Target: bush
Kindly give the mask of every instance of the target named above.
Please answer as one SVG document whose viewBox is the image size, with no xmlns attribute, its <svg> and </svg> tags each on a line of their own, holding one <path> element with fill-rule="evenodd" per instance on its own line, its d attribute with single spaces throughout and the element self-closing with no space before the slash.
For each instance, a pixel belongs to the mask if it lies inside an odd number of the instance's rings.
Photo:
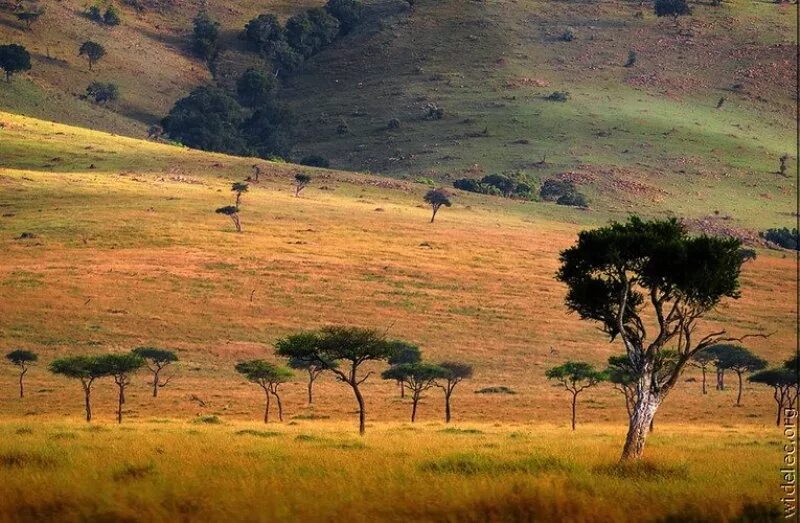
<svg viewBox="0 0 800 523">
<path fill-rule="evenodd" d="M 569 27 L 567 27 L 560 37 L 560 40 L 566 42 L 570 42 L 574 40 L 575 38 L 575 34 L 573 28 Z"/>
<path fill-rule="evenodd" d="M 113 6 L 109 6 L 103 16 L 103 22 L 105 25 L 114 26 L 121 24 L 121 18 L 116 8 L 112 5 Z"/>
<path fill-rule="evenodd" d="M 262 158 L 269 158 L 274 156 L 287 157 L 291 150 L 291 129 L 293 118 L 289 112 L 281 107 L 270 103 L 262 105 L 242 124 L 242 132 L 251 152 Z"/>
<path fill-rule="evenodd" d="M 344 135 L 349 134 L 350 130 L 348 124 L 343 121 L 337 126 L 336 131 L 338 135 Z"/>
<path fill-rule="evenodd" d="M 565 91 L 555 91 L 549 95 L 544 98 L 549 101 L 562 102 L 566 102 L 570 97 L 569 93 Z"/>
<path fill-rule="evenodd" d="M 570 182 L 554 179 L 549 179 L 544 181 L 540 188 L 539 195 L 540 199 L 547 201 L 556 201 L 565 194 L 576 191 L 574 185 Z"/>
<path fill-rule="evenodd" d="M 476 180 L 468 178 L 464 178 L 453 181 L 454 188 L 470 192 L 481 193 L 483 192 L 482 188 L 479 182 Z"/>
<path fill-rule="evenodd" d="M 113 83 L 107 83 L 95 81 L 90 83 L 86 90 L 86 95 L 91 98 L 96 102 L 101 104 L 110 101 L 115 101 L 119 95 L 119 90 L 117 85 Z"/>
<path fill-rule="evenodd" d="M 323 168 L 327 168 L 330 166 L 330 162 L 325 158 L 323 156 L 315 154 L 311 154 L 302 158 L 299 163 L 306 166 Z"/>
<path fill-rule="evenodd" d="M 278 76 L 287 77 L 300 70 L 303 64 L 303 56 L 300 54 L 285 41 L 277 41 L 270 47 L 270 57 L 272 61 L 274 70 Z"/>
<path fill-rule="evenodd" d="M 507 198 L 513 198 L 530 199 L 531 195 L 531 186 L 525 181 L 518 180 L 523 175 L 517 174 L 512 177 L 499 174 L 486 175 L 479 181 L 468 178 L 458 179 L 453 182 L 453 186 L 458 189 L 473 192 L 490 195 L 501 196 Z"/>
<path fill-rule="evenodd" d="M 285 32 L 276 16 L 269 14 L 263 14 L 251 20 L 245 25 L 244 38 L 254 49 L 266 55 L 270 54 L 273 45 L 277 42 L 285 41 Z"/>
<path fill-rule="evenodd" d="M 121 24 L 121 18 L 117 9 L 113 5 L 109 5 L 103 13 L 101 4 L 95 4 L 87 7 L 85 14 L 87 18 L 99 24 L 111 26 L 115 26 Z"/>
<path fill-rule="evenodd" d="M 354 27 L 360 23 L 363 11 L 361 3 L 357 0 L 329 0 L 325 6 L 325 10 L 338 20 L 340 25 L 340 29 L 343 34 L 349 33 Z"/>
<path fill-rule="evenodd" d="M 270 99 L 270 95 L 274 87 L 274 81 L 272 76 L 256 69 L 251 68 L 246 71 L 242 75 L 237 82 L 237 92 L 238 98 L 241 104 L 247 107 L 255 107 L 268 102 Z"/>
<path fill-rule="evenodd" d="M 218 54 L 219 50 L 219 23 L 211 19 L 207 13 L 203 11 L 198 14 L 193 21 L 193 31 L 192 48 L 196 55 L 209 62 L 214 60 Z"/>
<path fill-rule="evenodd" d="M 401 124 L 400 120 L 397 118 L 394 118 L 390 119 L 387 125 L 387 129 L 394 130 L 395 130 L 400 128 Z"/>
<path fill-rule="evenodd" d="M 565 206 L 586 207 L 588 206 L 588 201 L 584 195 L 576 191 L 577 192 L 571 192 L 563 195 L 556 200 L 556 204 Z"/>
<path fill-rule="evenodd" d="M 772 228 L 760 234 L 764 239 L 783 248 L 793 250 L 798 250 L 799 241 L 798 240 L 798 230 L 795 228 L 791 229 L 785 228 Z"/>
<path fill-rule="evenodd" d="M 441 107 L 433 103 L 428 103 L 425 108 L 425 118 L 429 120 L 441 120 L 444 116 L 444 108 Z"/>
</svg>

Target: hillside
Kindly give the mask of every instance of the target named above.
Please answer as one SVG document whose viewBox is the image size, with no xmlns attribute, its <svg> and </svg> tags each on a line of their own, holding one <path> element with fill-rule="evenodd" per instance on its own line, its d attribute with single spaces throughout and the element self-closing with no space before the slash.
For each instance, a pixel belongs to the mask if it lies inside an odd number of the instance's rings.
<svg viewBox="0 0 800 523">
<path fill-rule="evenodd" d="M 794 19 L 791 6 L 731 0 L 718 7 L 697 3 L 676 29 L 671 20 L 657 20 L 648 5 L 613 0 L 601 2 L 520 1 L 450 2 L 418 1 L 413 11 L 402 0 L 367 0 L 367 19 L 359 29 L 308 61 L 303 72 L 290 80 L 278 95 L 298 117 L 295 159 L 310 153 L 325 155 L 338 168 L 385 173 L 408 179 L 429 178 L 448 185 L 453 178 L 519 170 L 535 181 L 555 176 L 575 182 L 588 195 L 593 209 L 614 215 L 669 212 L 698 219 L 711 218 L 710 230 L 761 229 L 791 223 L 796 189 L 792 180 L 775 175 L 780 154 L 793 151 Z M 27 33 L 10 14 L 0 14 L 0 38 L 24 44 L 36 52 L 30 74 L 0 88 L 0 109 L 141 138 L 191 87 L 211 81 L 207 67 L 189 55 L 188 34 L 200 1 L 150 2 L 162 6 L 137 13 L 123 6 L 123 25 L 105 29 L 82 16 L 83 2 L 67 0 L 49 5 L 46 15 Z M 265 11 L 283 18 L 320 2 L 242 1 L 210 6 L 212 16 L 221 22 L 224 49 L 218 65 L 218 81 L 229 87 L 243 68 L 262 63 L 237 37 L 247 20 Z M 78 97 L 92 78 L 119 83 L 122 100 L 101 108 Z M 92 74 L 76 52 L 81 40 L 93 38 L 108 46 L 108 54 Z M 424 118 L 427 103 L 444 108 L 444 119 L 432 121 Z M 550 102 L 543 98 L 556 90 L 570 93 L 567 102 Z M 623 67 L 629 51 L 637 53 L 634 67 Z M 401 121 L 398 130 L 385 128 L 392 117 Z M 560 39 L 568 29 L 575 35 L 571 42 Z M 336 132 L 343 122 L 349 133 Z"/>
<path fill-rule="evenodd" d="M 460 390 L 456 403 L 458 418 L 567 422 L 563 393 L 544 380 L 543 369 L 567 358 L 583 358 L 599 365 L 620 350 L 592 326 L 568 314 L 563 304 L 564 288 L 553 279 L 560 250 L 572 244 L 579 229 L 607 219 L 581 210 L 465 194 L 429 224 L 429 209 L 420 202 L 425 185 L 345 172 L 308 170 L 315 180 L 299 199 L 293 196 L 291 181 L 296 166 L 264 163 L 265 178 L 242 197 L 243 234 L 235 234 L 229 221 L 213 209 L 231 203 L 230 183 L 250 175 L 252 159 L 215 155 L 75 128 L 2 113 L 0 188 L 3 194 L 0 242 L 5 261 L 0 265 L 1 338 L 4 346 L 35 348 L 46 361 L 60 354 L 115 350 L 149 343 L 178 349 L 182 362 L 180 373 L 155 404 L 141 384 L 131 388 L 130 417 L 187 416 L 204 413 L 249 420 L 260 408 L 261 397 L 233 371 L 233 361 L 271 355 L 271 342 L 286 333 L 327 324 L 357 324 L 386 330 L 391 336 L 415 340 L 431 359 L 460 358 L 476 364 L 476 377 Z M 775 334 L 752 342 L 752 348 L 774 363 L 786 359 L 793 345 L 794 259 L 780 252 L 760 249 L 757 260 L 745 265 L 742 299 L 724 303 L 705 325 Z M 748 386 L 744 407 L 730 408 L 736 389 L 702 396 L 697 382 L 681 383 L 659 413 L 661 420 L 724 420 L 731 423 L 770 423 L 773 399 L 768 388 Z M 14 401 L 14 387 L 0 387 L 0 410 L 7 415 L 46 417 L 79 414 L 78 386 L 37 368 L 28 378 L 35 393 L 23 403 Z M 373 376 L 365 386 L 371 420 L 405 419 L 408 406 L 396 397 L 396 387 Z M 316 414 L 348 419 L 353 409 L 348 391 L 327 377 L 320 384 Z M 592 420 L 620 422 L 624 417 L 623 398 L 609 389 L 591 398 Z M 285 403 L 289 416 L 306 415 L 303 381 L 287 384 Z M 104 386 L 96 392 L 97 412 L 111 413 L 112 389 Z M 509 386 L 517 395 L 485 395 L 472 392 L 488 386 Z M 424 418 L 437 417 L 438 401 L 428 400 L 421 409 Z M 11 384 L 14 370 L 4 365 L 1 376 Z M 194 393 L 208 403 L 204 409 L 189 399 Z M 700 376 L 690 369 L 686 378 Z"/>
</svg>

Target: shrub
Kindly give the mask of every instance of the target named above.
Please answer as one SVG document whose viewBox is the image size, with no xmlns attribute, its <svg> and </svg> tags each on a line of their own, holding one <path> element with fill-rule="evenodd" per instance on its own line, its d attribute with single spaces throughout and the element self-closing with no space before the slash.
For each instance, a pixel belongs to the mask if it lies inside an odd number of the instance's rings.
<svg viewBox="0 0 800 523">
<path fill-rule="evenodd" d="M 122 20 L 116 8 L 112 5 L 107 8 L 107 9 L 103 16 L 103 24 L 110 26 L 115 26 L 120 24 Z"/>
<path fill-rule="evenodd" d="M 303 64 L 303 56 L 299 53 L 285 41 L 276 41 L 270 48 L 269 54 L 273 64 L 273 67 L 277 75 L 285 78 L 300 70 Z"/>
<path fill-rule="evenodd" d="M 573 28 L 569 27 L 567 27 L 560 37 L 560 40 L 566 42 L 570 42 L 574 40 L 575 38 L 575 34 Z"/>
<path fill-rule="evenodd" d="M 274 81 L 272 76 L 254 68 L 251 68 L 246 71 L 242 75 L 237 82 L 237 92 L 238 98 L 241 104 L 247 107 L 255 107 L 263 104 L 267 102 L 274 87 Z"/>
<path fill-rule="evenodd" d="M 473 179 L 465 178 L 456 180 L 452 183 L 455 188 L 467 191 L 490 195 L 501 196 L 507 198 L 513 198 L 530 199 L 531 195 L 531 186 L 525 181 L 519 181 L 524 176 L 518 173 L 511 176 L 498 174 L 494 174 L 485 176 L 479 181 Z"/>
<path fill-rule="evenodd" d="M 517 393 L 510 388 L 506 386 L 494 386 L 490 387 L 486 387 L 475 391 L 476 394 L 506 394 L 513 395 Z"/>
<path fill-rule="evenodd" d="M 338 135 L 344 135 L 349 134 L 350 130 L 348 124 L 343 121 L 337 126 L 336 131 Z"/>
<path fill-rule="evenodd" d="M 463 178 L 454 181 L 453 184 L 454 188 L 470 192 L 481 193 L 484 191 L 481 185 L 477 180 L 469 178 Z"/>
<path fill-rule="evenodd" d="M 565 91 L 555 91 L 549 95 L 544 98 L 549 101 L 560 102 L 566 102 L 570 97 L 569 93 Z"/>
<path fill-rule="evenodd" d="M 317 154 L 311 154 L 302 158 L 299 163 L 302 165 L 313 167 L 328 168 L 330 164 L 329 160 L 322 156 Z"/>
<path fill-rule="evenodd" d="M 425 108 L 425 118 L 429 120 L 441 120 L 444 116 L 444 108 L 437 105 L 433 103 L 428 103 Z"/>
<path fill-rule="evenodd" d="M 588 206 L 588 201 L 584 195 L 576 191 L 568 193 L 561 196 L 556 200 L 556 204 L 565 206 L 586 207 Z"/>
<path fill-rule="evenodd" d="M 545 201 L 557 201 L 562 196 L 576 190 L 574 186 L 571 182 L 554 179 L 549 179 L 544 181 L 540 188 L 539 195 L 540 198 Z"/>
<path fill-rule="evenodd" d="M 269 56 L 273 45 L 277 42 L 285 41 L 285 32 L 276 16 L 269 14 L 262 14 L 246 23 L 243 37 L 256 50 Z"/>
<path fill-rule="evenodd" d="M 340 29 L 343 34 L 349 33 L 361 20 L 363 11 L 361 3 L 357 0 L 329 0 L 325 6 L 325 10 L 338 20 L 340 25 Z"/>
<path fill-rule="evenodd" d="M 397 118 L 394 118 L 390 119 L 387 125 L 387 129 L 394 130 L 395 130 L 400 128 L 401 124 L 400 120 Z"/>
<path fill-rule="evenodd" d="M 119 90 L 116 84 L 108 82 L 108 83 L 94 81 L 89 84 L 86 90 L 86 95 L 98 103 L 105 103 L 109 101 L 115 101 L 119 95 Z"/>
<path fill-rule="evenodd" d="M 798 230 L 795 228 L 791 229 L 785 228 L 771 228 L 760 234 L 764 239 L 786 249 L 794 250 L 798 250 L 799 241 L 798 240 Z"/>
<path fill-rule="evenodd" d="M 629 68 L 634 66 L 637 60 L 637 55 L 635 51 L 629 49 L 628 56 L 627 60 L 623 67 Z"/>
<path fill-rule="evenodd" d="M 210 62 L 214 60 L 218 54 L 219 50 L 219 23 L 211 19 L 205 11 L 201 11 L 193 21 L 192 48 L 195 54 L 201 58 Z"/>
</svg>

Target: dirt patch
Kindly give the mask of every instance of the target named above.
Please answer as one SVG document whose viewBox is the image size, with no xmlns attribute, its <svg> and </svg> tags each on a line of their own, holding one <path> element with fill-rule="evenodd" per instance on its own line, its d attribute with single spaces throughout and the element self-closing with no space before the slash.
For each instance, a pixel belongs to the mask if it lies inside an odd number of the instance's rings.
<svg viewBox="0 0 800 523">
<path fill-rule="evenodd" d="M 748 229 L 736 227 L 728 222 L 729 218 L 722 216 L 707 216 L 699 219 L 683 219 L 682 221 L 690 231 L 711 236 L 718 236 L 736 238 L 746 245 L 770 247 L 770 244 L 760 237 L 759 232 Z"/>
</svg>

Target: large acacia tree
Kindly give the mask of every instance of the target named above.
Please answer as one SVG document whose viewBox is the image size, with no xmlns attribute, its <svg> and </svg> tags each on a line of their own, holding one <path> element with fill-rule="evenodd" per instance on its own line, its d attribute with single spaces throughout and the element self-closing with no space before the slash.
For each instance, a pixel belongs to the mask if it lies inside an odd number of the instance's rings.
<svg viewBox="0 0 800 523">
<path fill-rule="evenodd" d="M 24 398 L 24 378 L 30 368 L 38 359 L 37 354 L 30 350 L 18 349 L 6 354 L 6 359 L 11 363 L 20 368 L 19 380 L 19 392 L 20 398 Z"/>
<path fill-rule="evenodd" d="M 593 387 L 606 379 L 605 374 L 595 369 L 591 364 L 584 362 L 567 361 L 563 364 L 546 370 L 545 374 L 548 380 L 555 380 L 572 395 L 571 402 L 571 425 L 573 432 L 576 428 L 576 421 L 577 399 L 579 394 L 585 390 Z"/>
<path fill-rule="evenodd" d="M 148 347 L 144 346 L 135 348 L 132 353 L 144 359 L 148 368 L 153 376 L 153 398 L 157 397 L 159 388 L 163 388 L 168 384 L 172 377 L 171 375 L 162 380 L 160 374 L 167 367 L 177 362 L 178 358 L 176 354 L 169 350 L 156 347 Z"/>
<path fill-rule="evenodd" d="M 767 367 L 767 361 L 754 354 L 748 349 L 742 346 L 726 344 L 720 344 L 710 348 L 717 348 L 718 360 L 717 367 L 723 371 L 728 370 L 735 372 L 738 378 L 737 406 L 741 405 L 743 386 L 743 374 L 750 373 L 761 370 Z"/>
<path fill-rule="evenodd" d="M 48 369 L 55 374 L 61 375 L 69 378 L 78 379 L 81 383 L 84 393 L 84 399 L 86 418 L 87 423 L 92 420 L 91 396 L 94 383 L 97 379 L 108 376 L 108 368 L 95 356 L 71 356 L 53 360 Z"/>
<path fill-rule="evenodd" d="M 303 347 L 277 347 L 277 354 L 289 358 L 296 357 L 319 364 L 336 376 L 338 380 L 350 386 L 358 404 L 359 414 L 359 431 L 362 436 L 365 432 L 366 411 L 364 399 L 360 387 L 372 373 L 371 371 L 362 375 L 363 365 L 371 361 L 385 361 L 392 353 L 392 347 L 382 334 L 374 330 L 352 327 L 335 326 L 321 329 L 318 333 L 318 343 Z M 338 366 L 331 366 L 334 361 Z"/>
<path fill-rule="evenodd" d="M 636 380 L 636 395 L 621 459 L 636 459 L 642 456 L 649 425 L 659 407 L 693 356 L 709 346 L 726 341 L 740 341 L 746 337 L 730 338 L 723 329 L 699 334 L 700 320 L 723 299 L 740 297 L 739 279 L 742 262 L 740 240 L 705 236 L 691 237 L 684 226 L 675 219 L 646 221 L 633 216 L 627 221 L 580 233 L 576 245 L 562 252 L 557 278 L 568 286 L 566 306 L 583 319 L 598 322 L 611 341 L 619 340 L 624 347 Z M 675 349 L 676 359 L 669 372 L 659 373 L 657 363 L 668 346 Z"/>
<path fill-rule="evenodd" d="M 113 377 L 114 381 L 118 388 L 118 402 L 117 419 L 118 423 L 122 423 L 123 413 L 123 406 L 126 400 L 125 391 L 130 384 L 132 375 L 145 365 L 145 360 L 141 357 L 132 353 L 125 354 L 109 354 L 98 357 L 96 363 L 100 368 L 103 374 Z"/>
<path fill-rule="evenodd" d="M 436 385 L 444 391 L 445 399 L 445 420 L 447 424 L 451 421 L 451 398 L 456 386 L 465 379 L 470 379 L 473 375 L 473 368 L 471 364 L 454 361 L 446 361 L 439 364 L 439 367 L 445 369 L 446 373 L 436 381 Z"/>
<path fill-rule="evenodd" d="M 385 379 L 399 381 L 403 387 L 407 388 L 411 394 L 412 403 L 411 422 L 413 423 L 416 419 L 418 404 L 423 392 L 435 386 L 437 381 L 446 377 L 449 371 L 437 365 L 423 362 L 418 362 L 414 363 L 406 363 L 393 366 L 383 372 L 381 376 Z"/>
<path fill-rule="evenodd" d="M 313 404 L 313 386 L 317 378 L 326 370 L 337 366 L 337 361 L 328 361 L 323 364 L 317 361 L 313 358 L 307 359 L 305 355 L 313 353 L 319 341 L 318 333 L 310 332 L 301 332 L 287 336 L 276 341 L 275 346 L 277 354 L 292 354 L 288 359 L 288 363 L 291 368 L 306 371 L 308 376 L 307 389 L 307 396 L 309 405 Z"/>
<path fill-rule="evenodd" d="M 244 376 L 249 381 L 255 383 L 261 387 L 265 394 L 265 404 L 264 423 L 268 423 L 269 419 L 270 401 L 270 396 L 275 396 L 278 407 L 279 420 L 283 422 L 282 409 L 282 404 L 278 392 L 278 388 L 281 383 L 287 382 L 291 378 L 293 374 L 291 370 L 285 367 L 273 364 L 264 360 L 257 359 L 241 362 L 235 365 L 235 370 Z"/>
<path fill-rule="evenodd" d="M 772 387 L 774 392 L 773 396 L 776 403 L 777 410 L 776 419 L 776 425 L 780 425 L 782 418 L 785 409 L 792 407 L 796 404 L 799 390 L 798 381 L 798 374 L 796 370 L 785 366 L 776 368 L 762 370 L 749 376 L 748 381 L 765 385 Z"/>
</svg>

